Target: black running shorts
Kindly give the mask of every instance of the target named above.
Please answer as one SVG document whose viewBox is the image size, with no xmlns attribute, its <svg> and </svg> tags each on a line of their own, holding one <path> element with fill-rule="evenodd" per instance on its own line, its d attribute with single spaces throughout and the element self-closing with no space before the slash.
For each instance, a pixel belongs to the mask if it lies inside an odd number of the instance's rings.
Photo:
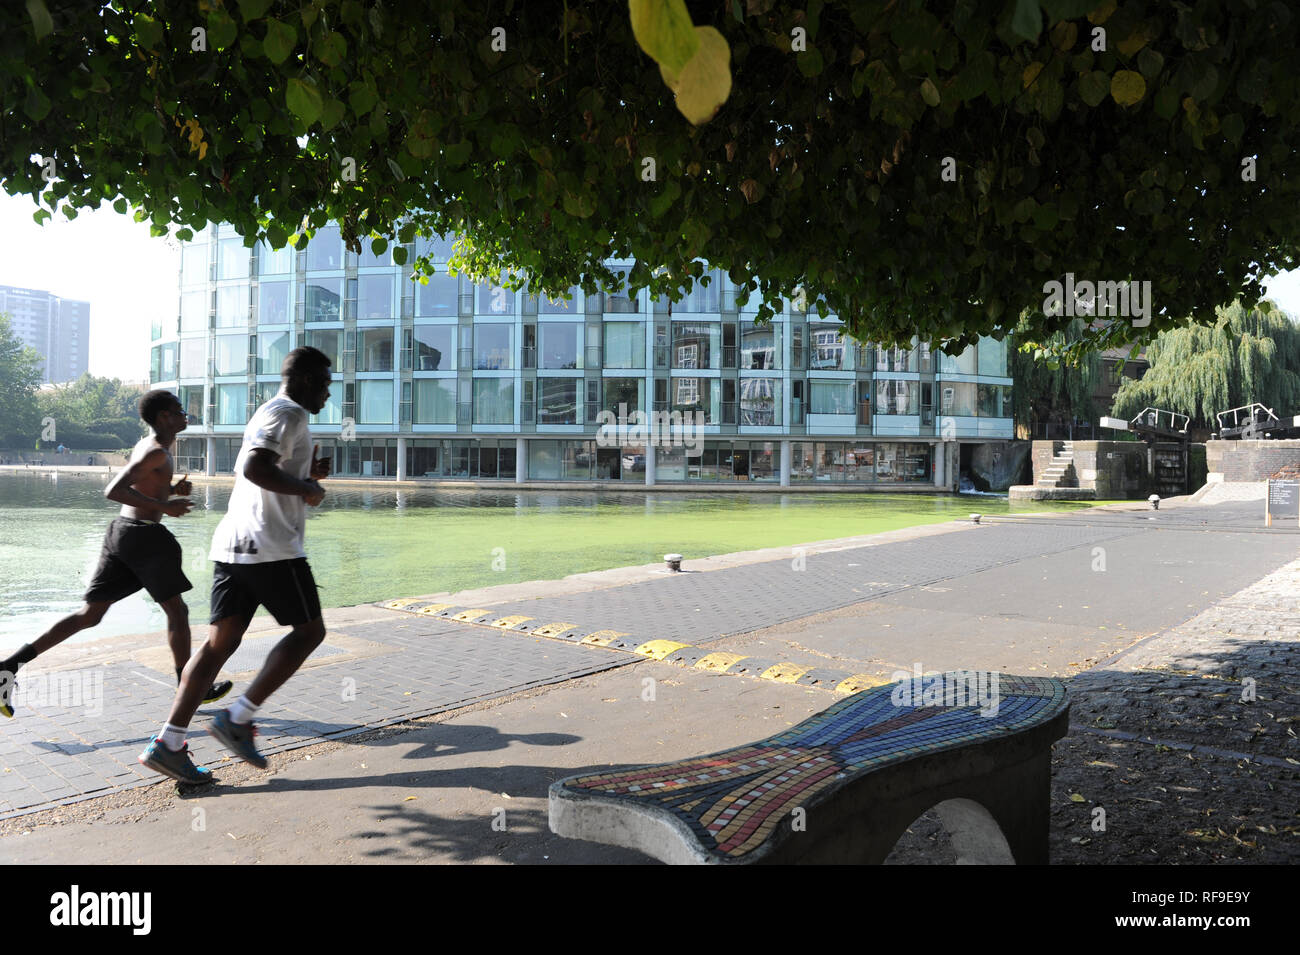
<svg viewBox="0 0 1300 955">
<path fill-rule="evenodd" d="M 116 602 L 144 588 L 158 604 L 193 588 L 183 571 L 181 547 L 169 530 L 159 523 L 123 517 L 118 517 L 112 521 L 107 531 L 98 565 L 84 597 L 85 602 Z"/>
<path fill-rule="evenodd" d="M 285 560 L 251 564 L 215 563 L 211 596 L 210 623 L 215 624 L 221 620 L 233 616 L 251 619 L 260 605 L 264 606 L 281 626 L 295 626 L 314 620 L 322 615 L 317 588 L 306 558 Z"/>
</svg>

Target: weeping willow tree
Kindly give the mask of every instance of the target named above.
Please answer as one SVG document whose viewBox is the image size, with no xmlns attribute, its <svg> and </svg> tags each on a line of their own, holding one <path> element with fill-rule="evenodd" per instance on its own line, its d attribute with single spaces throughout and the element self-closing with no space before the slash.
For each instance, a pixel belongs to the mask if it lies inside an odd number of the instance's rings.
<svg viewBox="0 0 1300 955">
<path fill-rule="evenodd" d="M 1076 318 L 1065 331 L 1056 333 L 1044 343 L 1026 345 L 1011 352 L 1010 373 L 1014 378 L 1013 401 L 1015 421 L 1032 432 L 1037 421 L 1065 425 L 1077 420 L 1092 421 L 1098 417 L 1093 396 L 1101 377 L 1102 360 L 1096 351 L 1088 351 L 1080 362 L 1067 364 L 1049 356 L 1061 353 L 1062 348 L 1081 339 L 1087 329 L 1086 321 Z M 1027 330 L 1022 323 L 1016 339 Z"/>
<path fill-rule="evenodd" d="M 1259 401 L 1282 417 L 1300 413 L 1300 325 L 1267 300 L 1257 309 L 1243 309 L 1239 302 L 1216 310 L 1218 320 L 1212 325 L 1192 325 L 1160 333 L 1148 349 L 1149 369 L 1142 379 L 1123 381 L 1114 401 L 1113 415 L 1130 419 L 1147 406 L 1188 414 L 1194 427 L 1215 427 L 1215 413 Z"/>
</svg>

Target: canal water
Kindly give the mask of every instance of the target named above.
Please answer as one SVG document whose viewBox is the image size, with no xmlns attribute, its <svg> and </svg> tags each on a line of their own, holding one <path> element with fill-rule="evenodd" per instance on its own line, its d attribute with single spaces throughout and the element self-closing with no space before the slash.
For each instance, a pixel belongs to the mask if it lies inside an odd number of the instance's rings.
<svg viewBox="0 0 1300 955">
<path fill-rule="evenodd" d="M 1070 508 L 1080 505 L 1009 504 L 1006 498 L 903 494 L 783 494 L 738 492 L 662 493 L 516 490 L 506 487 L 404 490 L 329 482 L 324 505 L 308 511 L 306 546 L 324 607 L 340 607 L 397 597 L 532 580 L 660 561 L 666 552 L 680 552 L 688 559 L 737 551 L 798 544 L 965 518 L 973 509 L 988 514 Z M 17 648 L 81 605 L 81 597 L 96 565 L 105 529 L 119 509 L 101 496 L 109 476 L 0 472 L 0 651 Z M 212 534 L 226 507 L 230 486 L 195 486 L 195 507 L 185 518 L 165 520 L 183 547 L 185 571 L 195 586 L 186 596 L 197 640 L 205 638 L 212 565 L 206 557 Z M 141 592 L 113 606 L 98 627 L 72 638 L 76 641 L 166 629 L 163 613 Z"/>
</svg>

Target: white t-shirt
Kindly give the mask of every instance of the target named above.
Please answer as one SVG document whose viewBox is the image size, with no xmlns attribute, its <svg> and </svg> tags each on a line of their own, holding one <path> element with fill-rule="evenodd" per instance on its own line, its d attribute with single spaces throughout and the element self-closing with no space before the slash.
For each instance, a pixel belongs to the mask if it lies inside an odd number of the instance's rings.
<svg viewBox="0 0 1300 955">
<path fill-rule="evenodd" d="M 304 548 L 306 505 L 302 497 L 271 492 L 256 485 L 243 476 L 244 466 L 253 449 L 265 449 L 278 456 L 277 465 L 288 475 L 304 480 L 309 478 L 313 446 L 309 431 L 309 412 L 282 392 L 256 410 L 245 429 L 242 446 L 235 464 L 236 481 L 229 502 L 227 512 L 215 531 L 210 556 L 211 560 L 225 563 L 252 564 L 306 557 Z"/>
</svg>

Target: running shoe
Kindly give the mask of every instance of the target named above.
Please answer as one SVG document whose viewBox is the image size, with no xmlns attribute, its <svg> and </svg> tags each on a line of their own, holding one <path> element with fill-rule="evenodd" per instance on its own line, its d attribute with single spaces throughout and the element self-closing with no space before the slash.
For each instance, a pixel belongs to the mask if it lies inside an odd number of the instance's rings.
<svg viewBox="0 0 1300 955">
<path fill-rule="evenodd" d="M 268 764 L 266 759 L 257 752 L 253 742 L 256 731 L 251 723 L 243 724 L 235 723 L 230 719 L 229 710 L 221 710 L 208 726 L 208 731 L 237 756 L 259 769 L 265 769 Z"/>
<path fill-rule="evenodd" d="M 212 703 L 222 698 L 229 693 L 233 686 L 232 682 L 228 680 L 214 682 L 203 698 L 202 703 Z"/>
<path fill-rule="evenodd" d="M 183 744 L 180 750 L 173 751 L 154 738 L 138 757 L 138 761 L 143 765 L 180 782 L 198 785 L 214 781 L 214 777 L 210 770 L 194 765 L 188 751 L 188 743 Z"/>
<path fill-rule="evenodd" d="M 8 671 L 0 671 L 0 714 L 7 718 L 13 718 L 15 714 L 12 703 L 12 696 L 18 684 L 13 678 L 14 674 Z"/>
</svg>

